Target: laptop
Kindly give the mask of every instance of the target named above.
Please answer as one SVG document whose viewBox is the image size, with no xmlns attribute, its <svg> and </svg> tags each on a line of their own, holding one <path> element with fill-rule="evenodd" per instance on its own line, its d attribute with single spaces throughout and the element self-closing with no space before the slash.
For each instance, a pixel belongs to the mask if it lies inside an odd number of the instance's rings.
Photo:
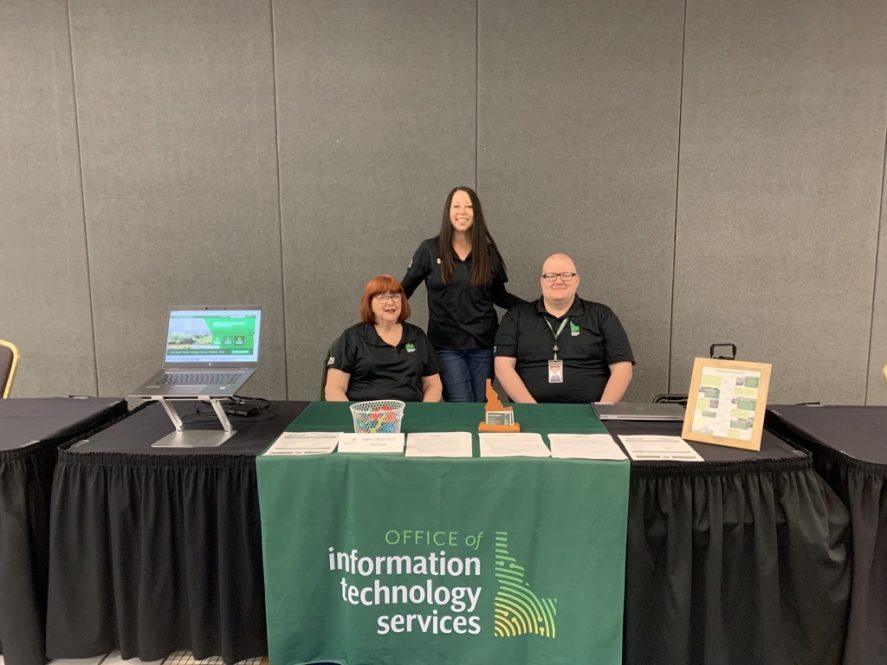
<svg viewBox="0 0 887 665">
<path fill-rule="evenodd" d="M 621 402 L 615 404 L 593 403 L 592 407 L 596 412 L 600 420 L 651 421 L 684 421 L 685 409 L 683 405 L 672 403 L 637 403 Z"/>
<path fill-rule="evenodd" d="M 131 394 L 130 398 L 146 400 L 163 399 L 207 399 L 231 397 L 246 383 L 258 367 L 262 311 L 260 307 L 193 307 L 170 309 L 166 336 L 163 368 Z"/>
</svg>

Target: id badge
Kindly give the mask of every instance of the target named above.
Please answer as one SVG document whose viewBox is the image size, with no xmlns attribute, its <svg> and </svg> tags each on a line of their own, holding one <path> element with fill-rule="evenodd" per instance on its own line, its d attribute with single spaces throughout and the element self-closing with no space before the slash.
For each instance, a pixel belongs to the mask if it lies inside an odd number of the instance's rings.
<svg viewBox="0 0 887 665">
<path fill-rule="evenodd" d="M 564 375 L 563 360 L 548 360 L 548 383 L 563 383 L 564 379 Z"/>
</svg>

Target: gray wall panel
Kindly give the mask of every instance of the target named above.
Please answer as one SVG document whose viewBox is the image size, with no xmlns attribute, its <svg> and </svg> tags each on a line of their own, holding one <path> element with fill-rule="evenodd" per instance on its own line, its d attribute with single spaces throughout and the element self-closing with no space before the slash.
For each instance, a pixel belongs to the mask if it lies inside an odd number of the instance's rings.
<svg viewBox="0 0 887 665">
<path fill-rule="evenodd" d="M 366 281 L 375 274 L 390 273 L 400 279 L 418 242 L 438 232 L 445 195 L 454 184 L 473 184 L 475 161 L 475 3 L 468 1 L 442 3 L 402 0 L 380 3 L 367 0 L 275 2 L 274 13 L 281 176 L 281 197 L 290 398 L 302 399 L 318 397 L 323 357 L 329 342 L 357 319 L 357 305 Z M 414 322 L 425 328 L 424 287 L 414 295 Z"/>
<path fill-rule="evenodd" d="M 478 186 L 494 234 L 507 261 L 514 291 L 527 298 L 539 296 L 538 272 L 544 256 L 558 250 L 572 253 L 582 274 L 581 296 L 609 304 L 626 326 L 638 363 L 629 397 L 645 400 L 666 389 L 666 382 L 673 246 L 683 8 L 683 1 L 580 2 L 544 4 L 528 0 L 506 3 L 481 0 L 479 20 L 479 137 Z"/>
<path fill-rule="evenodd" d="M 270 7 L 264 0 L 125 2 L 106 3 L 97 0 L 72 3 L 71 14 L 75 80 L 78 99 L 86 213 L 95 311 L 99 388 L 102 395 L 132 391 L 160 363 L 166 310 L 169 305 L 263 304 L 266 309 L 262 368 L 243 392 L 273 397 L 285 396 L 285 380 Z"/>
<path fill-rule="evenodd" d="M 884 98 L 887 87 L 884 41 L 887 5 L 879 0 L 861 0 L 847 4 L 823 0 L 774 3 L 764 0 L 741 3 L 691 0 L 688 5 L 681 148 L 671 388 L 686 391 L 693 355 L 706 355 L 710 341 L 735 341 L 743 359 L 773 362 L 771 401 L 814 400 L 861 403 L 864 399 L 884 135 Z"/>
<path fill-rule="evenodd" d="M 96 385 L 74 105 L 66 9 L 64 0 L 11 0 L 0 4 L 0 199 L 3 203 L 0 253 L 0 337 L 17 343 L 23 356 L 12 392 L 13 397 L 68 394 L 95 394 Z"/>
<path fill-rule="evenodd" d="M 866 398 L 866 404 L 887 405 L 887 378 L 883 373 L 883 369 L 887 363 L 887 180 L 883 180 L 880 225 L 880 237 L 874 295 L 872 334 L 870 348 L 868 388 Z M 887 175 L 887 145 L 885 147 L 884 171 Z M 887 117 L 885 117 L 885 135 L 887 135 Z"/>
<path fill-rule="evenodd" d="M 245 392 L 304 399 L 318 395 L 322 355 L 329 340 L 354 321 L 360 290 L 373 273 L 401 275 L 417 242 L 436 233 L 446 192 L 457 182 L 478 186 L 491 228 L 509 265 L 512 291 L 529 298 L 538 294 L 538 264 L 551 251 L 570 250 L 584 275 L 581 295 L 610 304 L 625 322 L 639 361 L 630 398 L 647 399 L 658 391 L 686 391 L 693 355 L 705 355 L 712 341 L 736 341 L 742 358 L 774 362 L 773 400 L 887 403 L 887 386 L 880 374 L 887 346 L 887 223 L 879 218 L 887 125 L 887 4 L 881 0 L 687 1 L 684 65 L 684 1 L 494 2 L 431 3 L 421 0 L 196 0 L 192 2 L 71 0 L 72 51 L 69 47 L 66 2 L 11 0 L 0 5 L 0 189 L 5 243 L 0 244 L 0 334 L 21 344 L 25 357 L 14 394 L 126 393 L 158 364 L 165 312 L 169 304 L 260 303 L 268 311 L 263 366 Z M 414 322 L 426 326 L 425 292 L 414 297 Z"/>
</svg>

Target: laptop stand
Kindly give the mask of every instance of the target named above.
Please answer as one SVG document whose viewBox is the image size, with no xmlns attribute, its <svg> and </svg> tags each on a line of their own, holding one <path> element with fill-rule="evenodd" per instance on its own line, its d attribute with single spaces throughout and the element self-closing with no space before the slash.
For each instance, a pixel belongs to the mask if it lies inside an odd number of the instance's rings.
<svg viewBox="0 0 887 665">
<path fill-rule="evenodd" d="M 151 447 L 195 448 L 218 447 L 234 436 L 237 432 L 233 429 L 221 403 L 223 398 L 179 398 L 171 400 L 159 396 L 155 398 L 160 403 L 176 430 L 154 442 Z M 185 430 L 183 421 L 172 405 L 172 401 L 200 401 L 211 405 L 222 426 L 222 430 L 197 429 Z"/>
</svg>

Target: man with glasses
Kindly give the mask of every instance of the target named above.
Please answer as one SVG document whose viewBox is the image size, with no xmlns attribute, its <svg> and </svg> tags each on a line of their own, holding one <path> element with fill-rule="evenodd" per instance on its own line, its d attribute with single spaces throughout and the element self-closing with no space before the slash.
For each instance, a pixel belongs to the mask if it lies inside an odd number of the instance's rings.
<svg viewBox="0 0 887 665">
<path fill-rule="evenodd" d="M 619 402 L 624 395 L 632 378 L 634 359 L 627 336 L 618 318 L 606 305 L 585 300 L 575 296 L 581 280 L 573 260 L 566 254 L 552 254 L 543 263 L 540 279 L 542 297 L 534 302 L 518 305 L 509 310 L 501 322 L 496 336 L 495 357 L 495 373 L 511 400 L 520 403 L 549 402 Z"/>
</svg>

